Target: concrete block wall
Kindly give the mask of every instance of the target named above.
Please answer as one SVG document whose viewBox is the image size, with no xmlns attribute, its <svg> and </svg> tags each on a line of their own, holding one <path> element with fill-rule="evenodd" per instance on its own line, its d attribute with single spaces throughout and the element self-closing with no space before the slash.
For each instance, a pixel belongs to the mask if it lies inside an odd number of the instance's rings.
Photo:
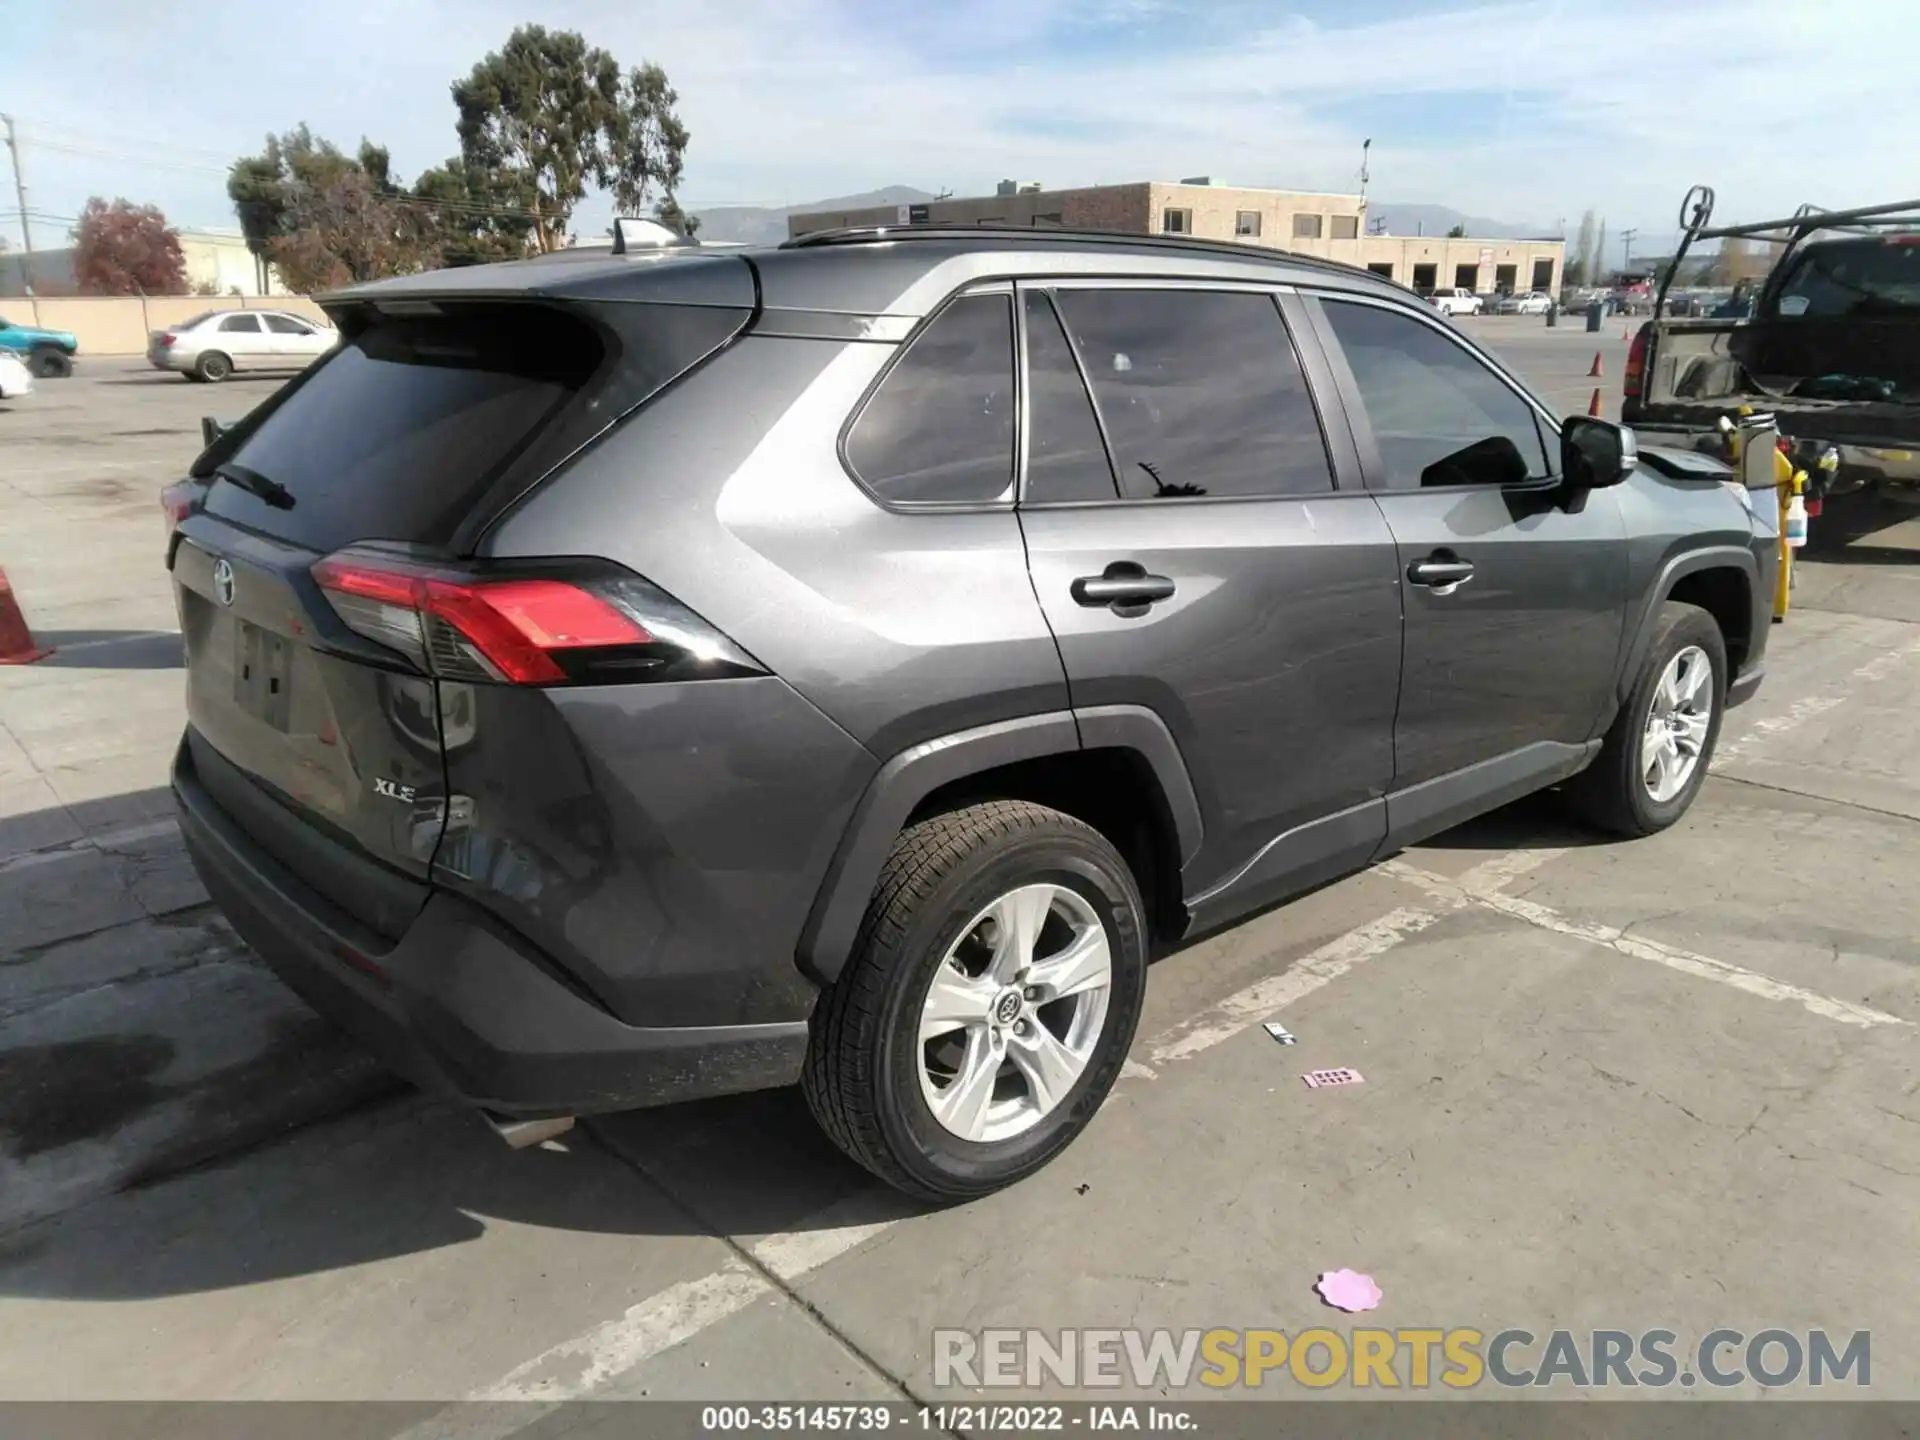
<svg viewBox="0 0 1920 1440">
<path fill-rule="evenodd" d="M 130 297 L 71 297 L 0 300 L 0 314 L 10 321 L 72 332 L 79 341 L 79 356 L 138 356 L 146 353 L 149 332 L 167 328 L 210 310 L 243 309 L 284 311 L 324 324 L 327 320 L 319 306 L 305 296 L 263 297 L 136 296 Z"/>
</svg>

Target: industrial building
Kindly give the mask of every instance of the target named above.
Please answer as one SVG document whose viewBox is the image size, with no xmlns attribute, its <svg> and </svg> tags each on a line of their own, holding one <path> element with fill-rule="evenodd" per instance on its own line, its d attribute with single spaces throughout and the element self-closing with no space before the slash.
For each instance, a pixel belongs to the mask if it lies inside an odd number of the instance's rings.
<svg viewBox="0 0 1920 1440">
<path fill-rule="evenodd" d="M 1003 181 L 994 196 L 941 198 L 916 205 L 795 213 L 787 219 L 791 237 L 832 228 L 900 224 L 948 226 L 999 225 L 1096 229 L 1138 234 L 1170 234 L 1239 242 L 1328 258 L 1361 267 L 1421 291 L 1458 286 L 1479 293 L 1540 290 L 1558 293 L 1563 277 L 1566 243 L 1561 239 L 1522 240 L 1368 234 L 1365 196 L 1220 186 L 1202 178 L 1173 183 L 1152 181 L 1049 191 L 1032 182 Z"/>
</svg>

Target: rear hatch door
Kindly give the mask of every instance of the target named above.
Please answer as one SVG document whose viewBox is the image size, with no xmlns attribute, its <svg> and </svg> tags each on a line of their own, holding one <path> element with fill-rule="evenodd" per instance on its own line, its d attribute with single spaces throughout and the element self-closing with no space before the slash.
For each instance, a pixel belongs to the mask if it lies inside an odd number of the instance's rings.
<svg viewBox="0 0 1920 1440">
<path fill-rule="evenodd" d="M 194 470 L 210 482 L 203 506 L 181 523 L 171 563 L 188 661 L 188 746 L 199 783 L 258 844 L 355 920 L 395 937 L 419 909 L 447 813 L 445 747 L 468 686 L 443 684 L 430 649 L 449 634 L 409 607 L 408 575 L 462 576 L 462 558 L 486 521 L 638 402 L 636 387 L 654 387 L 726 341 L 750 312 L 717 307 L 666 326 L 678 358 L 638 363 L 639 335 L 669 307 L 452 300 L 340 306 L 341 346 L 207 451 Z"/>
</svg>

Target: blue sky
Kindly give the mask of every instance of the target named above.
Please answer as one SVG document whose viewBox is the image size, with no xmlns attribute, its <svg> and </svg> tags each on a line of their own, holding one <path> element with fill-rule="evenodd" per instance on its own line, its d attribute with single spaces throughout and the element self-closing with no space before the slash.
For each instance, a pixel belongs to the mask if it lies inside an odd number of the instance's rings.
<svg viewBox="0 0 1920 1440">
<path fill-rule="evenodd" d="M 222 178 L 229 159 L 302 120 L 349 149 L 364 135 L 387 145 L 408 178 L 456 150 L 448 83 L 525 19 L 579 30 L 629 64 L 650 58 L 668 69 L 692 134 L 683 197 L 690 205 L 797 202 L 897 183 L 978 194 L 1003 176 L 1067 185 L 1210 174 L 1216 181 L 1338 191 L 1355 183 L 1361 139 L 1373 138 L 1373 194 L 1547 226 L 1593 207 L 1613 228 L 1668 233 L 1687 185 L 1714 184 L 1722 218 L 1763 218 L 1812 200 L 1832 207 L 1907 197 L 1920 98 L 1905 40 L 1914 0 L 1500 0 L 1211 0 L 606 0 L 509 6 L 490 0 L 331 0 L 325 5 L 188 11 L 143 0 L 0 0 L 0 108 L 19 120 L 32 210 L 70 217 L 92 193 L 159 203 L 178 225 L 232 226 Z M 0 232 L 19 242 L 10 191 L 0 196 Z M 590 200 L 575 228 L 602 226 L 610 208 Z M 53 244 L 65 226 L 36 220 L 37 241 Z"/>
</svg>

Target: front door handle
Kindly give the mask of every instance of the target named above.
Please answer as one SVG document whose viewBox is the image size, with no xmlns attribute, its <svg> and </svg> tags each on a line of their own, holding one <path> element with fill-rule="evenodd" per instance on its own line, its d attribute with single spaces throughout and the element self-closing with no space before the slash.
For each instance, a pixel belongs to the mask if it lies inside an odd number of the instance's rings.
<svg viewBox="0 0 1920 1440">
<path fill-rule="evenodd" d="M 1152 604 L 1172 597 L 1175 592 L 1175 583 L 1171 578 L 1148 573 L 1136 562 L 1120 561 L 1109 564 L 1101 575 L 1075 578 L 1070 587 L 1070 593 L 1077 604 L 1090 608 L 1108 607 L 1123 617 L 1143 615 Z"/>
<path fill-rule="evenodd" d="M 1431 588 L 1441 594 L 1449 593 L 1474 575 L 1474 566 L 1449 551 L 1437 551 L 1432 555 L 1409 566 L 1407 574 L 1411 583 Z"/>
</svg>

